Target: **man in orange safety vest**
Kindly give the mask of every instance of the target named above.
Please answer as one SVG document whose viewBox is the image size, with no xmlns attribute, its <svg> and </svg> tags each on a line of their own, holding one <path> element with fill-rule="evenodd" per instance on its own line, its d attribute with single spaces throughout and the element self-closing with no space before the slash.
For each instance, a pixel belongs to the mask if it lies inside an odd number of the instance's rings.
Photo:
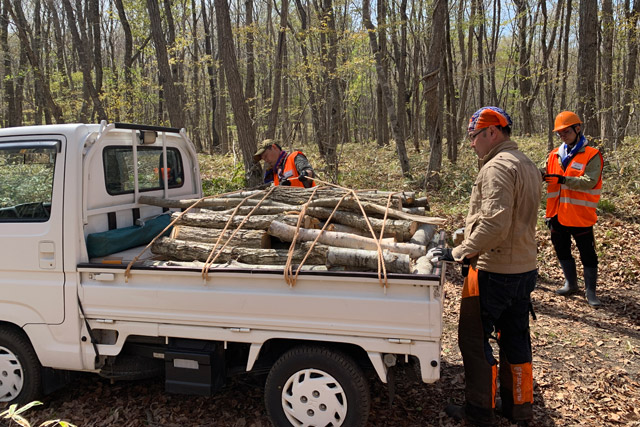
<svg viewBox="0 0 640 427">
<path fill-rule="evenodd" d="M 551 233 L 551 239 L 565 278 L 564 286 L 555 292 L 560 295 L 568 296 L 578 292 L 576 264 L 571 252 L 571 236 L 575 240 L 583 266 L 587 302 L 592 306 L 600 306 L 601 302 L 596 295 L 596 289 L 598 262 L 595 246 L 593 227 L 597 220 L 596 208 L 601 195 L 603 160 L 602 155 L 598 149 L 590 146 L 583 134 L 582 122 L 578 115 L 570 111 L 563 111 L 556 116 L 554 131 L 564 143 L 551 151 L 548 157 L 544 179 L 547 183 L 547 196 L 546 221 Z"/>
<path fill-rule="evenodd" d="M 272 182 L 276 185 L 310 188 L 315 186 L 314 179 L 315 175 L 312 167 L 305 155 L 300 151 L 295 151 L 288 153 L 282 149 L 280 145 L 275 141 L 271 139 L 266 139 L 260 145 L 254 156 L 254 161 L 258 162 L 262 159 L 265 163 L 265 170 L 264 183 Z"/>
</svg>

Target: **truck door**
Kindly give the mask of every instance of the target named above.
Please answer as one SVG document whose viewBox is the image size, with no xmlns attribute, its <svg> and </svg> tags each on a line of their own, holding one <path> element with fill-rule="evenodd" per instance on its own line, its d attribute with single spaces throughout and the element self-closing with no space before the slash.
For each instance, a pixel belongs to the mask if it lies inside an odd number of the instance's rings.
<svg viewBox="0 0 640 427">
<path fill-rule="evenodd" d="M 57 135 L 44 137 L 0 137 L 0 319 L 20 325 L 37 323 L 58 324 L 64 321 L 64 303 L 63 296 L 65 279 L 63 267 L 63 197 L 65 138 Z"/>
</svg>

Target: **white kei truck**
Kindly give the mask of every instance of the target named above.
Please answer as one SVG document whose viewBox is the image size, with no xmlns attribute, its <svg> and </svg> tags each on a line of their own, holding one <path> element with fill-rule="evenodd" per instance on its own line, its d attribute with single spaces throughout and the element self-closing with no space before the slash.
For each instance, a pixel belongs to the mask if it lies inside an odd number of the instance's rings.
<svg viewBox="0 0 640 427">
<path fill-rule="evenodd" d="M 104 122 L 97 124 L 64 124 L 0 129 L 0 402 L 26 403 L 65 385 L 73 371 L 93 372 L 115 380 L 164 375 L 166 392 L 210 395 L 222 387 L 225 377 L 235 372 L 254 371 L 268 374 L 264 391 L 266 411 L 275 426 L 365 426 L 370 408 L 369 379 L 363 372 L 374 370 L 381 382 L 387 383 L 394 368 L 407 364 L 425 384 L 439 380 L 442 325 L 444 265 L 429 274 L 388 274 L 388 286 L 382 287 L 376 272 L 302 271 L 294 287 L 284 281 L 283 271 L 241 268 L 212 269 L 204 280 L 200 267 L 187 263 L 135 262 L 126 278 L 126 267 L 145 245 L 134 241 L 135 246 L 107 256 L 92 256 L 87 244 L 90 236 L 114 230 L 142 227 L 167 209 L 138 203 L 141 194 L 178 200 L 203 197 L 197 154 L 184 129 Z"/>
</svg>

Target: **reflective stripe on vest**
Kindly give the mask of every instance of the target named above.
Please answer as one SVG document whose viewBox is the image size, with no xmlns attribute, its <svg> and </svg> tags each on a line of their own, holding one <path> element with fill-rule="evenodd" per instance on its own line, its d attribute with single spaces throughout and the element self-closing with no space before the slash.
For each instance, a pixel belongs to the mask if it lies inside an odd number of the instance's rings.
<svg viewBox="0 0 640 427">
<path fill-rule="evenodd" d="M 560 223 L 565 226 L 582 227 L 592 226 L 597 220 L 596 208 L 601 195 L 602 179 L 601 174 L 596 186 L 589 190 L 580 190 L 570 189 L 566 184 L 548 184 L 547 191 L 547 200 L 546 217 L 551 218 L 557 215 Z M 597 149 L 587 146 L 584 151 L 576 154 L 564 171 L 557 155 L 558 148 L 554 149 L 549 155 L 547 163 L 547 173 L 562 175 L 568 177 L 576 177 L 583 176 L 587 165 L 596 155 L 600 156 L 601 164 L 601 173 L 603 164 L 601 153 Z"/>
</svg>

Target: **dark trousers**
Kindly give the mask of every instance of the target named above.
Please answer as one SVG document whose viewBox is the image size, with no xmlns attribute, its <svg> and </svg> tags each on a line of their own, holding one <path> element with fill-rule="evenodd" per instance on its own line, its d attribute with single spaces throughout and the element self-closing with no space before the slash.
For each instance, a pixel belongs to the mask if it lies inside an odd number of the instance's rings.
<svg viewBox="0 0 640 427">
<path fill-rule="evenodd" d="M 590 267 L 597 268 L 598 264 L 598 260 L 595 248 L 595 240 L 593 232 L 593 227 L 571 227 L 562 225 L 558 221 L 557 216 L 549 219 L 548 224 L 551 234 L 551 240 L 558 258 L 560 261 L 573 260 L 571 252 L 571 238 L 573 238 L 579 251 L 581 260 L 584 267 Z"/>
<path fill-rule="evenodd" d="M 498 376 L 500 380 L 500 393 L 503 403 L 503 411 L 509 417 L 516 420 L 527 420 L 532 419 L 533 388 L 531 343 L 529 329 L 529 315 L 531 307 L 530 295 L 535 287 L 537 270 L 518 274 L 501 274 L 475 270 L 471 268 L 465 281 L 461 303 L 459 327 L 459 344 L 463 359 L 465 374 L 465 392 L 467 411 L 473 411 L 480 417 L 490 416 L 495 408 L 495 400 Z M 496 337 L 500 347 L 500 370 L 489 341 L 490 337 Z"/>
</svg>

